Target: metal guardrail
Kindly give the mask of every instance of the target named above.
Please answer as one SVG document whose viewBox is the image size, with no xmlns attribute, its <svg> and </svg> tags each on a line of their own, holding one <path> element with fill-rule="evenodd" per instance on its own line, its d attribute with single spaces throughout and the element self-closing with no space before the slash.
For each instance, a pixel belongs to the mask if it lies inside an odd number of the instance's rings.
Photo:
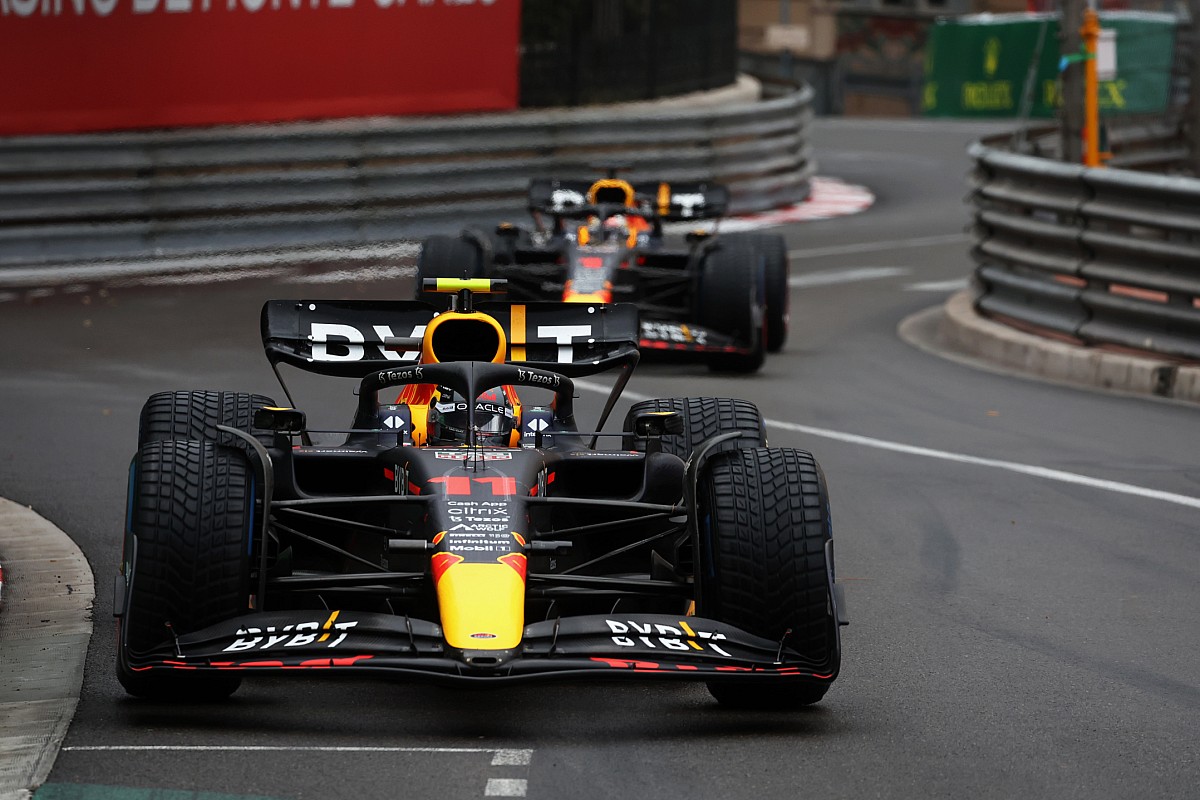
<svg viewBox="0 0 1200 800">
<path fill-rule="evenodd" d="M 394 118 L 176 131 L 0 139 L 0 268 L 188 255 L 216 251 L 255 251 L 392 241 L 523 214 L 528 180 L 533 177 L 596 175 L 596 162 L 627 166 L 630 179 L 717 180 L 731 187 L 733 213 L 751 212 L 799 202 L 808 196 L 814 167 L 805 133 L 811 118 L 812 91 L 808 87 L 784 97 L 722 105 L 648 105 L 409 119 Z"/>
<path fill-rule="evenodd" d="M 969 151 L 976 163 L 973 179 L 975 277 L 979 286 L 976 310 L 1014 326 L 1088 345 L 1114 346 L 1190 360 L 1200 360 L 1200 179 L 1150 174 L 1116 168 L 1094 169 L 1001 150 L 998 138 L 973 144 Z M 1161 149 L 1137 147 L 1138 134 L 1125 132 L 1133 153 L 1145 162 L 1164 163 Z M 1152 159 L 1143 154 L 1158 151 Z"/>
</svg>

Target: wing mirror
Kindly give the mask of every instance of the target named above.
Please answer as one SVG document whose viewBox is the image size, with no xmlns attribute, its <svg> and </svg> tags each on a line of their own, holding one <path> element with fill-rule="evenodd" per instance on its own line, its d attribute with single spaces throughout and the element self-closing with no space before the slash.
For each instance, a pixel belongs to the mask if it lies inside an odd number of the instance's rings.
<svg viewBox="0 0 1200 800">
<path fill-rule="evenodd" d="M 666 435 L 683 433 L 684 427 L 683 418 L 679 413 L 672 411 L 660 411 L 656 412 L 641 412 L 633 419 L 633 432 L 640 437 L 659 437 Z"/>
<path fill-rule="evenodd" d="M 269 407 L 260 407 L 254 411 L 253 422 L 254 427 L 267 430 L 286 433 L 299 433 L 304 431 L 306 427 L 306 416 L 304 412 L 293 408 Z"/>
</svg>

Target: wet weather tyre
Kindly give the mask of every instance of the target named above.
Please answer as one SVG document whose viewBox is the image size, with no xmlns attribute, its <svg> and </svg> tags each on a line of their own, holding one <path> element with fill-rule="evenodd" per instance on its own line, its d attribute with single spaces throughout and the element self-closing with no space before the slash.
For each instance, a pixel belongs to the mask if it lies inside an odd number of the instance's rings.
<svg viewBox="0 0 1200 800">
<path fill-rule="evenodd" d="M 782 236 L 775 234 L 753 233 L 723 234 L 723 240 L 745 241 L 758 249 L 764 257 L 765 307 L 766 320 L 765 346 L 767 353 L 776 353 L 782 349 L 787 340 L 790 318 L 790 269 L 786 243 Z"/>
<path fill-rule="evenodd" d="M 684 397 L 680 398 L 664 398 L 641 401 L 632 405 L 626 417 L 623 430 L 628 434 L 632 433 L 634 420 L 641 413 L 670 411 L 682 415 L 684 429 L 682 434 L 662 436 L 662 451 L 687 460 L 697 446 L 712 436 L 733 431 L 740 431 L 748 435 L 719 445 L 718 450 L 761 446 L 766 443 L 765 426 L 760 412 L 754 404 L 742 399 L 702 397 Z M 627 434 L 623 446 L 631 450 L 645 451 L 646 441 Z"/>
<path fill-rule="evenodd" d="M 132 468 L 128 527 L 135 541 L 126 542 L 127 593 L 118 642 L 117 678 L 130 695 L 156 699 L 216 699 L 226 697 L 240 686 L 240 676 L 217 673 L 138 671 L 130 667 L 130 658 L 169 644 L 173 635 L 183 635 L 248 612 L 249 600 L 249 546 L 254 505 L 251 471 L 241 452 L 209 442 L 187 440 L 149 441 L 140 447 Z"/>
<path fill-rule="evenodd" d="M 698 486 L 697 615 L 724 622 L 761 637 L 784 644 L 810 664 L 814 675 L 836 675 L 840 659 L 836 618 L 830 583 L 832 550 L 825 547 L 832 537 L 828 492 L 822 470 L 810 453 L 793 448 L 752 448 L 718 454 L 706 463 Z M 772 681 L 710 681 L 709 690 L 721 704 L 742 707 L 803 706 L 822 699 L 830 683 L 782 676 Z"/>
<path fill-rule="evenodd" d="M 217 430 L 217 425 L 223 425 L 254 434 L 267 447 L 271 446 L 274 436 L 273 432 L 253 428 L 254 410 L 265 406 L 272 407 L 276 405 L 273 399 L 264 395 L 227 391 L 175 391 L 157 393 L 149 397 L 142 409 L 139 421 L 139 446 L 148 442 L 179 439 L 186 440 L 204 440 L 233 445 L 233 436 Z"/>
<path fill-rule="evenodd" d="M 519 250 L 529 250 L 533 248 L 532 238 L 528 230 L 509 223 L 503 223 L 492 230 L 484 232 L 474 229 L 467 232 L 473 238 L 478 239 L 482 236 L 491 250 L 491 256 L 490 260 L 493 265 L 505 265 L 510 266 L 518 263 L 517 254 Z"/>
<path fill-rule="evenodd" d="M 481 278 L 484 273 L 483 255 L 478 245 L 461 236 L 435 235 L 427 238 L 423 243 L 418 258 L 416 283 L 414 289 L 414 298 L 442 308 L 448 307 L 451 295 L 422 291 L 422 281 L 427 278 Z"/>
<path fill-rule="evenodd" d="M 765 293 L 764 258 L 758 248 L 747 242 L 735 240 L 731 242 L 722 241 L 708 253 L 703 260 L 698 291 L 697 314 L 700 324 L 745 345 L 745 352 L 713 352 L 708 355 L 708 365 L 713 370 L 745 373 L 757 371 L 765 360 L 765 350 L 763 310 Z"/>
</svg>

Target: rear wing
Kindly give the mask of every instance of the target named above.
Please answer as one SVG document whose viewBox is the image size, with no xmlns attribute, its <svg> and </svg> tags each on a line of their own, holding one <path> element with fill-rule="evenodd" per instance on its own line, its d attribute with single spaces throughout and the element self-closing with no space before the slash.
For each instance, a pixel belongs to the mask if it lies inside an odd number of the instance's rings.
<svg viewBox="0 0 1200 800">
<path fill-rule="evenodd" d="M 298 300 L 271 300 L 262 306 L 261 333 L 265 353 L 273 366 L 282 362 L 319 375 L 361 378 L 373 372 L 418 362 L 419 351 L 397 352 L 386 349 L 384 343 L 389 337 L 420 338 L 429 322 L 441 312 L 421 301 Z M 636 305 L 545 302 L 526 303 L 480 302 L 474 308 L 494 318 L 507 334 L 509 362 L 557 372 L 570 377 L 595 374 L 638 357 L 639 317 Z"/>
<path fill-rule="evenodd" d="M 547 179 L 533 179 L 528 188 L 528 207 L 530 211 L 558 216 L 579 216 L 587 214 L 603 204 L 611 210 L 613 206 L 623 205 L 642 216 L 667 222 L 713 219 L 724 217 L 728 210 L 730 196 L 727 187 L 716 183 L 692 182 L 629 182 L 618 179 L 603 179 L 594 181 Z"/>
</svg>

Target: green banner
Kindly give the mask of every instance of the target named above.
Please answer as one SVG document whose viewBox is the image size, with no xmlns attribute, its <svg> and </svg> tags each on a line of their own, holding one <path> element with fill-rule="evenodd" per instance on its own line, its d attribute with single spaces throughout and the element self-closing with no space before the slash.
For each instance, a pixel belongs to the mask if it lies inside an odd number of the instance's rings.
<svg viewBox="0 0 1200 800">
<path fill-rule="evenodd" d="M 1028 100 L 1028 114 L 1033 117 L 1053 117 L 1061 101 L 1061 70 L 1083 68 L 1083 54 L 1059 54 L 1058 15 L 1032 14 L 972 16 L 939 20 L 931 29 L 926 47 L 923 111 L 926 116 L 957 117 L 1013 117 L 1021 115 L 1030 67 L 1036 62 L 1036 71 Z M 1116 78 L 1099 83 L 1100 112 L 1107 116 L 1163 112 L 1168 105 L 1176 20 L 1169 14 L 1129 12 L 1100 12 L 1101 28 L 1116 31 Z M 1043 43 L 1038 56 L 1039 38 Z"/>
</svg>

